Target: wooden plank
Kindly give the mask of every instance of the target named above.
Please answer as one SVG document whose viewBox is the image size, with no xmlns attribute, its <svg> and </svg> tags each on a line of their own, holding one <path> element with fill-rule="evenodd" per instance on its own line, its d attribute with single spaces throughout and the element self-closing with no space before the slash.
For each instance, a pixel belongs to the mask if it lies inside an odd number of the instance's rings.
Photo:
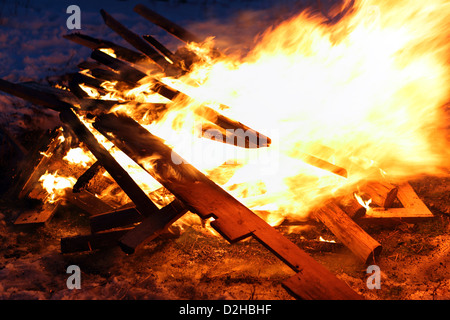
<svg viewBox="0 0 450 320">
<path fill-rule="evenodd" d="M 60 116 L 61 120 L 68 125 L 73 131 L 75 136 L 86 145 L 91 152 L 97 159 L 116 182 L 135 204 L 138 211 L 145 216 L 147 216 L 158 212 L 158 208 L 140 188 L 136 182 L 131 177 L 120 165 L 108 151 L 98 142 L 93 134 L 89 131 L 72 110 L 68 109 L 61 111 Z"/>
<path fill-rule="evenodd" d="M 42 206 L 28 210 L 20 214 L 18 218 L 14 221 L 14 225 L 26 225 L 39 224 L 43 224 L 50 220 L 51 218 L 59 208 L 62 202 L 61 200 L 57 200 L 56 202 L 52 203 L 47 202 L 42 204 Z"/>
<path fill-rule="evenodd" d="M 74 185 L 72 189 L 72 193 L 77 193 L 83 191 L 98 172 L 99 173 L 103 168 L 98 160 L 92 164 L 82 175 L 78 177 L 77 181 Z"/>
<path fill-rule="evenodd" d="M 105 212 L 111 211 L 114 209 L 110 205 L 100 199 L 88 191 L 84 190 L 77 193 L 74 193 L 67 189 L 66 194 L 66 200 L 76 206 L 90 214 L 91 216 Z"/>
<path fill-rule="evenodd" d="M 212 217 L 216 218 L 211 225 L 232 242 L 251 234 L 255 238 L 294 270 L 300 274 L 297 291 L 302 299 L 362 299 L 346 284 L 337 278 L 324 267 L 313 259 L 297 246 L 279 233 L 272 227 L 228 193 L 183 159 L 170 148 L 159 138 L 153 135 L 131 118 L 111 114 L 107 114 L 97 118 L 95 123 L 97 128 L 117 146 L 145 169 L 174 195 L 202 218 Z M 145 161 L 151 156 L 152 162 L 150 167 Z M 134 139 L 137 135 L 140 139 Z"/>
<path fill-rule="evenodd" d="M 144 217 L 136 210 L 135 206 L 119 209 L 112 211 L 108 211 L 90 217 L 90 221 L 91 233 L 99 232 L 115 228 L 124 227 L 137 223 L 141 222 Z"/>
<path fill-rule="evenodd" d="M 414 223 L 434 218 L 433 214 L 418 196 L 409 183 L 404 183 L 399 185 L 398 190 L 397 197 L 403 206 L 403 208 L 372 208 L 366 212 L 365 216 L 358 220 L 358 224 L 396 224 L 404 222 L 409 223 Z"/>
</svg>

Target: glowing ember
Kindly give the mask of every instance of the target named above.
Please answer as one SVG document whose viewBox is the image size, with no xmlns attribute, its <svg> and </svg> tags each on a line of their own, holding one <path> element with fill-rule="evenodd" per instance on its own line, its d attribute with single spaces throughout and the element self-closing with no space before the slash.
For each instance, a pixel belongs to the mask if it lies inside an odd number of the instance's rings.
<svg viewBox="0 0 450 320">
<path fill-rule="evenodd" d="M 335 243 L 337 242 L 334 240 L 326 240 L 321 236 L 320 235 L 319 240 L 320 242 Z"/>
</svg>

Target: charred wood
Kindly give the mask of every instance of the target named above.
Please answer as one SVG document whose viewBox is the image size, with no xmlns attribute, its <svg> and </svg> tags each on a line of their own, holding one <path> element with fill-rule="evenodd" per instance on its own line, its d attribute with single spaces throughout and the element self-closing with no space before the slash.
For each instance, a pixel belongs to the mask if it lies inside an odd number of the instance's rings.
<svg viewBox="0 0 450 320">
<path fill-rule="evenodd" d="M 65 254 L 81 252 L 85 252 L 92 251 L 104 248 L 109 248 L 114 247 L 118 245 L 118 241 L 120 237 L 127 233 L 132 228 L 125 228 L 127 229 L 113 230 L 85 235 L 81 235 L 72 237 L 68 237 L 62 238 L 60 244 L 61 248 L 61 252 Z"/>
<path fill-rule="evenodd" d="M 175 64 L 179 65 L 179 58 L 176 56 L 168 49 L 156 39 L 150 35 L 144 35 L 143 38 L 157 50 L 167 58 L 173 62 Z"/>
<path fill-rule="evenodd" d="M 74 34 L 63 35 L 64 38 L 94 50 L 106 48 L 112 49 L 118 58 L 132 63 L 138 63 L 148 58 L 143 54 L 135 51 L 116 44 L 110 41 L 95 38 L 79 33 L 72 33 Z"/>
<path fill-rule="evenodd" d="M 105 22 L 105 24 L 113 30 L 134 47 L 140 51 L 148 57 L 165 71 L 167 72 L 172 66 L 169 62 L 154 49 L 143 39 L 116 20 L 109 14 L 105 10 L 101 10 L 101 14 Z"/>
<path fill-rule="evenodd" d="M 135 206 L 129 207 L 106 212 L 99 214 L 90 217 L 90 222 L 91 232 L 95 233 L 107 230 L 116 228 L 125 227 L 141 222 L 143 220 L 143 216 L 136 210 Z"/>
<path fill-rule="evenodd" d="M 114 70 L 118 71 L 120 76 L 120 80 L 133 85 L 140 81 L 142 79 L 147 76 L 146 74 L 133 67 L 126 63 L 107 54 L 103 52 L 98 50 L 94 50 L 91 55 L 91 58 L 109 67 Z"/>
<path fill-rule="evenodd" d="M 78 178 L 72 189 L 73 194 L 74 193 L 78 193 L 84 190 L 95 175 L 103 168 L 98 160 L 93 164 L 79 177 Z"/>
<path fill-rule="evenodd" d="M 158 214 L 146 218 L 138 225 L 134 229 L 129 231 L 119 239 L 119 244 L 124 252 L 129 254 L 134 253 L 137 248 L 145 243 L 154 239 L 167 230 L 171 225 L 188 211 L 187 207 L 179 200 L 175 199 L 174 201 L 159 210 Z"/>
</svg>

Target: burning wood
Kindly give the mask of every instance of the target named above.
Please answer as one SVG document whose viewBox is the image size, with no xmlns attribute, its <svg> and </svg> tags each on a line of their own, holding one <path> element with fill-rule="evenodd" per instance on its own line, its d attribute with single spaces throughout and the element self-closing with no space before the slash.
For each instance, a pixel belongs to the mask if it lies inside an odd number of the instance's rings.
<svg viewBox="0 0 450 320">
<path fill-rule="evenodd" d="M 144 54 L 149 58 L 158 66 L 165 72 L 169 74 L 172 67 L 172 65 L 142 38 L 128 29 L 116 20 L 104 10 L 101 10 L 101 13 L 106 24 L 123 38 L 134 47 Z"/>
<path fill-rule="evenodd" d="M 95 126 L 121 149 L 150 173 L 178 198 L 188 205 L 204 219 L 212 216 L 216 219 L 210 224 L 231 243 L 250 236 L 254 237 L 278 256 L 294 270 L 301 273 L 301 285 L 297 290 L 303 299 L 359 299 L 357 295 L 299 248 L 282 236 L 252 212 L 197 170 L 168 147 L 158 138 L 151 134 L 132 119 L 109 114 L 99 117 L 96 121 Z M 138 135 L 139 139 L 132 139 Z"/>
<path fill-rule="evenodd" d="M 119 58 L 132 63 L 138 63 L 148 59 L 143 53 L 137 52 L 116 44 L 107 40 L 98 39 L 79 33 L 75 33 L 71 34 L 65 35 L 63 37 L 74 42 L 87 47 L 93 50 L 102 49 L 109 49 L 113 50 L 115 55 Z"/>
<path fill-rule="evenodd" d="M 195 74 L 199 70 L 209 74 L 213 79 L 224 70 L 244 78 L 247 73 L 255 77 L 242 83 L 244 91 L 262 90 L 261 97 L 250 96 L 257 100 L 246 101 L 253 108 L 266 96 L 265 87 L 279 95 L 280 91 L 260 82 L 258 67 L 252 60 L 263 61 L 270 67 L 273 51 L 268 43 L 238 68 L 229 68 L 227 60 L 216 48 L 209 48 L 203 52 L 204 40 L 142 5 L 137 5 L 134 11 L 184 42 L 186 46 L 173 53 L 151 35 L 141 37 L 127 28 L 102 9 L 101 14 L 105 23 L 138 51 L 131 50 L 108 41 L 77 33 L 64 37 L 92 49 L 91 58 L 96 61 L 80 64 L 81 72 L 69 76 L 68 91 L 35 84 L 16 84 L 0 79 L 0 90 L 59 112 L 65 129 L 92 153 L 93 164 L 86 162 L 84 171 L 78 178 L 68 177 L 60 195 L 50 187 L 48 192 L 34 188 L 37 182 L 46 178 L 55 181 L 59 178 L 56 173 L 45 174 L 49 160 L 43 155 L 34 170 L 21 179 L 19 198 L 34 197 L 43 200 L 45 195 L 52 194 L 54 198 L 44 204 L 39 212 L 26 212 L 16 220 L 17 224 L 40 223 L 49 220 L 64 198 L 90 214 L 91 234 L 61 239 L 61 252 L 66 253 L 88 251 L 119 245 L 125 253 L 134 253 L 139 246 L 161 235 L 188 211 L 198 214 L 203 220 L 212 219 L 210 225 L 231 243 L 250 237 L 255 238 L 297 273 L 282 284 L 293 296 L 303 299 L 361 299 L 359 295 L 251 210 L 264 202 L 255 201 L 256 205 L 246 205 L 224 189 L 203 173 L 206 169 L 192 165 L 178 155 L 170 144 L 151 132 L 178 110 L 202 119 L 201 136 L 247 149 L 263 148 L 272 153 L 272 140 L 258 131 L 217 111 L 230 108 L 222 104 L 216 109 L 203 101 L 209 101 L 207 95 L 198 102 L 191 93 L 204 87 L 211 92 L 226 91 L 227 77 L 221 79 L 219 86 Z M 338 114 L 314 105 L 314 99 L 310 98 L 308 109 L 321 109 L 313 116 L 309 110 L 293 114 L 287 113 L 279 117 L 280 126 L 290 127 L 290 117 L 307 119 L 288 131 L 297 135 L 282 137 L 291 148 L 280 153 L 287 153 L 287 164 L 295 162 L 294 172 L 276 178 L 285 180 L 277 186 L 277 179 L 260 188 L 258 196 L 265 196 L 262 188 L 282 190 L 266 196 L 269 202 L 283 197 L 283 188 L 291 190 L 290 196 L 295 198 L 303 192 L 303 185 L 312 180 L 315 190 L 301 202 L 284 206 L 290 211 L 296 205 L 322 223 L 365 264 L 373 263 L 380 255 L 382 245 L 357 225 L 361 221 L 372 221 L 384 217 L 428 217 L 433 216 L 407 183 L 397 186 L 380 179 L 369 179 L 373 170 L 378 170 L 376 161 L 362 153 L 363 149 L 371 150 L 371 141 L 351 145 L 355 140 L 353 131 L 374 111 L 356 110 L 357 118 L 344 128 L 345 122 Z M 100 142 L 101 136 L 98 131 L 145 171 L 170 194 L 163 203 L 154 200 L 153 194 L 144 188 L 118 159 L 116 153 Z M 112 206 L 87 190 L 88 184 L 104 169 L 132 202 L 124 206 Z M 279 82 L 288 87 L 291 80 L 282 78 L 289 73 L 297 74 L 294 69 L 284 73 L 278 63 L 275 68 Z M 310 152 L 297 149 L 302 137 L 306 139 L 312 135 L 311 143 L 318 147 Z M 316 137 L 317 132 L 332 127 L 334 132 L 343 131 L 342 137 Z M 278 31 L 292 43 L 302 42 L 291 38 L 290 28 L 282 25 Z M 57 136 L 48 146 L 46 153 L 53 154 L 60 142 Z M 358 186 L 357 190 L 343 194 L 345 184 Z M 150 102 L 137 95 L 158 96 L 158 102 Z M 370 104 L 367 100 L 377 100 L 376 95 L 356 102 Z M 405 208 L 391 208 L 398 199 Z M 330 65 L 341 73 L 340 62 L 334 67 L 332 55 Z M 198 64 L 203 59 L 208 62 L 203 70 Z M 193 135 L 191 131 L 180 132 L 179 136 Z M 198 85 L 183 91 L 183 85 Z M 272 107 L 283 104 L 276 98 Z M 336 115 L 337 120 L 327 118 L 328 114 Z M 327 147 L 327 143 L 336 143 L 336 148 Z M 351 94 L 359 91 L 350 86 Z M 362 73 L 359 68 L 350 74 Z M 324 199 L 319 205 L 314 199 Z M 373 151 L 374 159 L 381 161 Z M 177 124 L 168 122 L 174 129 Z M 253 201 L 244 197 L 245 203 Z M 259 176 L 249 171 L 248 175 Z M 258 126 L 264 130 L 269 126 Z"/>
<path fill-rule="evenodd" d="M 331 230 L 332 233 L 357 256 L 360 260 L 366 264 L 370 264 L 374 262 L 381 252 L 382 246 L 369 235 L 358 225 L 343 211 L 333 202 L 329 201 L 323 206 L 313 211 L 313 215 Z"/>
</svg>

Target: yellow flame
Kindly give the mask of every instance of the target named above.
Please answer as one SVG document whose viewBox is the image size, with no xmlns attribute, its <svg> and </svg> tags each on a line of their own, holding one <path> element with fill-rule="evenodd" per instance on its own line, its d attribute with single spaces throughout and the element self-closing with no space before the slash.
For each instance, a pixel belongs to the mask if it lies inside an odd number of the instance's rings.
<svg viewBox="0 0 450 320">
<path fill-rule="evenodd" d="M 75 164 L 79 165 L 83 167 L 86 167 L 94 162 L 93 157 L 89 152 L 84 151 L 81 147 L 76 147 L 78 148 L 73 148 L 69 150 L 65 156 L 62 159 L 67 161 L 71 164 Z"/>
<path fill-rule="evenodd" d="M 110 48 L 101 48 L 98 50 L 109 55 L 114 58 L 117 58 L 117 55 L 116 55 L 114 50 Z"/>
<path fill-rule="evenodd" d="M 72 188 L 75 183 L 76 183 L 76 179 L 72 177 L 66 177 L 58 175 L 58 170 L 53 173 L 49 173 L 46 170 L 46 173 L 42 175 L 39 179 L 41 183 L 43 188 L 45 189 L 48 194 L 46 201 L 52 203 L 64 195 L 65 191 L 64 190 L 68 188 Z"/>
</svg>

